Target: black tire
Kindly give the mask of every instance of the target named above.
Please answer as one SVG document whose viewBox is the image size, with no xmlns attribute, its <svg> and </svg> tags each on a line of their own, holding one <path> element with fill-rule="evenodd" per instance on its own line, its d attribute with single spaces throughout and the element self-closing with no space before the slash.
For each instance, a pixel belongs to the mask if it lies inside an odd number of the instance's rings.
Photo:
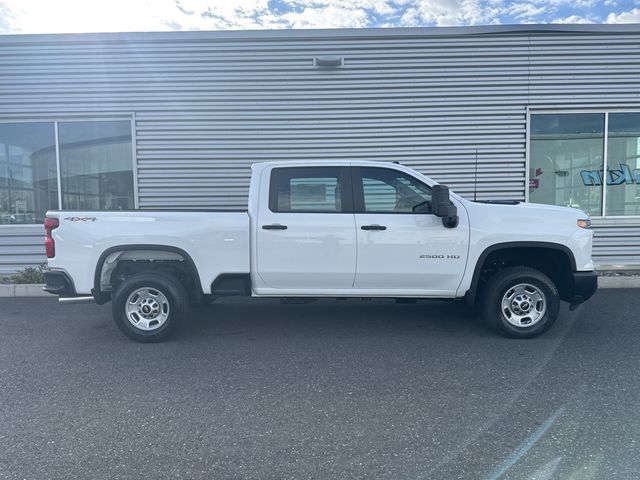
<svg viewBox="0 0 640 480">
<path fill-rule="evenodd" d="M 541 272 L 532 268 L 519 266 L 506 268 L 491 277 L 483 290 L 484 295 L 482 309 L 485 321 L 503 335 L 513 338 L 530 338 L 538 336 L 550 329 L 558 317 L 560 305 L 560 298 L 556 287 L 552 281 Z M 503 311 L 503 299 L 507 305 Z M 523 313 L 527 307 L 531 308 L 527 313 Z M 515 326 L 512 322 L 519 324 Z M 531 323 L 529 327 L 526 322 Z M 537 295 L 542 292 L 542 296 Z"/>
<path fill-rule="evenodd" d="M 179 328 L 187 314 L 189 305 L 187 292 L 181 283 L 172 275 L 161 272 L 142 272 L 128 278 L 119 286 L 112 299 L 112 313 L 115 323 L 122 332 L 133 340 L 146 343 L 159 342 L 169 339 Z M 131 298 L 136 302 L 129 302 L 129 297 L 143 288 L 142 294 Z M 135 322 L 136 315 L 139 320 L 138 324 L 148 328 L 136 327 Z M 143 317 L 145 305 L 148 309 L 147 317 Z M 147 294 L 143 289 L 148 289 Z"/>
</svg>

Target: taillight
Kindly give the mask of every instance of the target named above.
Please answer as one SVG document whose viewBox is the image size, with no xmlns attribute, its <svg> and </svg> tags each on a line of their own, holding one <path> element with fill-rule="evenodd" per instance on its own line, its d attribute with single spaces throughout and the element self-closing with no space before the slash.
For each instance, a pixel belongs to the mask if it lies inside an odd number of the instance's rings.
<svg viewBox="0 0 640 480">
<path fill-rule="evenodd" d="M 55 257 L 55 244 L 54 240 L 52 236 L 52 231 L 59 226 L 59 219 L 55 218 L 46 217 L 44 221 L 45 234 L 45 246 L 46 254 L 47 258 L 51 258 Z"/>
</svg>

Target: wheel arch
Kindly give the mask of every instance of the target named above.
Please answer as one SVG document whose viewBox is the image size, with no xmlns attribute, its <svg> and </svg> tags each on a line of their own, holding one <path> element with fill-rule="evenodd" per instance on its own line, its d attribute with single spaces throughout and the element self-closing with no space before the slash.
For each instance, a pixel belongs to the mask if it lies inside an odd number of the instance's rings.
<svg viewBox="0 0 640 480">
<path fill-rule="evenodd" d="M 565 245 L 551 242 L 531 241 L 519 241 L 517 242 L 505 242 L 492 245 L 486 248 L 479 256 L 474 269 L 471 284 L 464 297 L 465 303 L 472 305 L 476 303 L 481 277 L 486 263 L 490 256 L 504 252 L 506 254 L 520 250 L 541 251 L 553 252 L 557 255 L 560 254 L 567 260 L 569 271 L 576 271 L 576 261 L 572 251 Z M 536 266 L 528 262 L 522 264 L 536 268 Z M 566 288 L 566 285 L 558 285 L 559 290 Z"/>
<path fill-rule="evenodd" d="M 101 280 L 105 263 L 110 255 L 120 252 L 149 251 L 158 252 L 163 252 L 176 255 L 182 258 L 185 263 L 186 267 L 192 276 L 196 287 L 199 289 L 199 294 L 203 293 L 202 285 L 196 265 L 191 256 L 183 249 L 173 246 L 153 244 L 125 244 L 110 247 L 104 250 L 100 255 L 96 264 L 94 275 L 94 286 L 92 293 L 97 303 L 100 304 L 106 303 L 110 298 L 111 292 L 103 290 Z"/>
</svg>

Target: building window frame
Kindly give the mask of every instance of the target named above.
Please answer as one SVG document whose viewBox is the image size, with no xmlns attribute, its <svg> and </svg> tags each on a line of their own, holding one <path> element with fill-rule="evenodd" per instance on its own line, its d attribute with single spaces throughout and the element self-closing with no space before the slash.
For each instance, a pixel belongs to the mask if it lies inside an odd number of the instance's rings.
<svg viewBox="0 0 640 480">
<path fill-rule="evenodd" d="M 54 139 L 57 182 L 57 196 L 59 209 L 63 211 L 62 196 L 63 196 L 62 187 L 59 132 L 59 123 L 72 122 L 102 122 L 115 121 L 130 122 L 131 144 L 131 159 L 133 182 L 133 191 L 134 209 L 139 209 L 139 198 L 138 167 L 136 141 L 136 119 L 135 112 L 130 113 L 106 114 L 96 114 L 49 117 L 15 118 L 8 117 L 1 120 L 0 124 L 11 124 L 48 123 L 52 123 L 54 127 Z M 7 225 L 1 225 L 0 228 L 13 227 L 27 227 L 39 224 L 11 224 Z"/>
<path fill-rule="evenodd" d="M 604 115 L 603 161 L 603 172 L 608 172 L 608 150 L 609 128 L 609 114 L 626 113 L 640 114 L 640 106 L 636 107 L 604 108 L 587 107 L 583 108 L 556 108 L 534 107 L 527 107 L 526 112 L 526 122 L 525 167 L 525 202 L 530 202 L 530 190 L 529 185 L 530 179 L 531 145 L 531 115 L 546 114 L 587 114 L 592 113 Z M 606 210 L 606 199 L 607 193 L 606 174 L 604 174 L 604 179 L 602 187 L 601 209 L 602 215 L 591 215 L 591 219 L 604 220 L 623 220 L 627 219 L 634 220 L 640 220 L 640 215 L 607 215 Z"/>
</svg>

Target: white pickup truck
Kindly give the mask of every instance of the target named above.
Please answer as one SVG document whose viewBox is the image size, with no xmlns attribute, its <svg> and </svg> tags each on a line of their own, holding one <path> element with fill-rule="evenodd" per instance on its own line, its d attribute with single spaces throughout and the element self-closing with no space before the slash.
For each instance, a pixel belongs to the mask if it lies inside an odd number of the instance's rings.
<svg viewBox="0 0 640 480">
<path fill-rule="evenodd" d="M 247 212 L 149 211 L 121 211 L 105 212 L 49 211 L 45 223 L 48 264 L 45 291 L 61 296 L 61 302 L 94 301 L 100 304 L 112 300 L 114 321 L 124 333 L 136 341 L 151 342 L 168 339 L 180 325 L 190 305 L 229 295 L 301 299 L 359 297 L 463 299 L 467 304 L 481 306 L 484 318 L 504 335 L 521 338 L 535 337 L 549 329 L 557 318 L 561 299 L 573 307 L 591 298 L 598 286 L 591 255 L 593 234 L 587 214 L 571 208 L 513 202 L 473 202 L 464 199 L 429 178 L 400 164 L 373 162 L 264 162 L 253 166 Z"/>
</svg>

